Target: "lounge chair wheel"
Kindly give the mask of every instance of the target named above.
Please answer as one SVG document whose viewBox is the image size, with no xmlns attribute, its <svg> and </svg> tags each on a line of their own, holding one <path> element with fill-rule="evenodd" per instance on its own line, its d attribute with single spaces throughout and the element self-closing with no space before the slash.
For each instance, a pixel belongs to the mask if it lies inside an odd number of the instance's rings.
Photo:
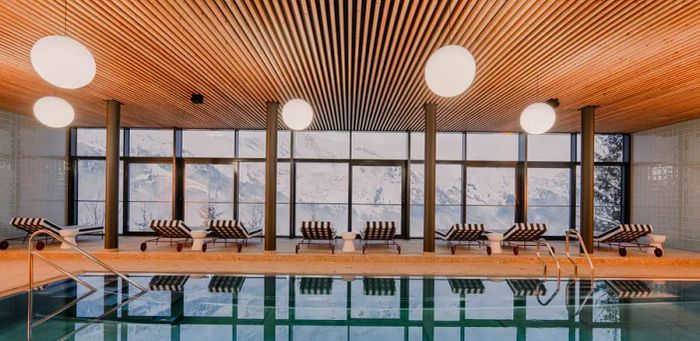
<svg viewBox="0 0 700 341">
<path fill-rule="evenodd" d="M 398 254 L 401 254 L 401 248 L 402 247 L 398 246 L 397 247 Z"/>
<path fill-rule="evenodd" d="M 365 254 L 367 247 L 368 246 L 364 245 L 362 247 L 362 253 Z"/>
<path fill-rule="evenodd" d="M 450 246 L 450 249 L 452 255 L 453 253 L 453 256 L 456 252 L 456 247 L 454 246 Z"/>
<path fill-rule="evenodd" d="M 5 241 L 7 240 L 2 240 L 4 241 L 0 242 L 0 250 L 4 250 L 8 249 L 9 245 L 9 242 Z"/>
<path fill-rule="evenodd" d="M 486 249 L 487 255 L 490 255 L 488 256 L 492 255 L 492 250 L 491 246 L 487 246 Z"/>
<path fill-rule="evenodd" d="M 299 251 L 300 246 L 298 245 L 296 245 L 295 249 L 295 253 L 297 253 L 298 255 Z"/>
<path fill-rule="evenodd" d="M 519 247 L 516 246 L 512 248 L 513 254 L 517 256 L 519 253 Z"/>
<path fill-rule="evenodd" d="M 243 245 L 239 244 L 237 246 L 237 252 L 240 253 L 241 253 Z M 297 248 L 297 253 L 298 251 L 298 246 Z"/>
<path fill-rule="evenodd" d="M 44 249 L 46 244 L 42 241 L 38 241 L 36 244 L 35 248 L 40 251 Z"/>
<path fill-rule="evenodd" d="M 655 248 L 654 251 L 654 255 L 657 257 L 662 257 L 664 253 L 663 250 L 659 248 Z"/>
<path fill-rule="evenodd" d="M 183 244 L 182 243 L 178 243 L 176 247 L 177 252 L 181 252 L 183 248 Z"/>
<path fill-rule="evenodd" d="M 207 244 L 205 242 L 202 246 L 202 252 L 206 252 L 207 248 Z"/>
<path fill-rule="evenodd" d="M 625 257 L 627 254 L 626 248 L 622 247 L 618 250 L 620 256 L 623 257 Z"/>
<path fill-rule="evenodd" d="M 144 242 L 143 241 L 140 245 L 140 250 L 143 252 L 145 252 L 147 248 L 147 244 Z"/>
</svg>

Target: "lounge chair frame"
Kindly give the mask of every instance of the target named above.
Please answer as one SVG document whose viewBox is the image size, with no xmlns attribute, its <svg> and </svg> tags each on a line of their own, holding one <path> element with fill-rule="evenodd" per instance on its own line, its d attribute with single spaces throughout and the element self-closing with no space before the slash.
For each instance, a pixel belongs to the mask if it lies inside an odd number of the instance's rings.
<svg viewBox="0 0 700 341">
<path fill-rule="evenodd" d="M 301 229 L 302 239 L 295 247 L 295 253 L 298 253 L 302 245 L 307 245 L 308 249 L 313 244 L 319 244 L 327 246 L 333 255 L 335 252 L 336 232 L 331 221 L 303 221 Z"/>
<path fill-rule="evenodd" d="M 392 221 L 367 221 L 360 235 L 361 239 L 362 253 L 366 253 L 367 248 L 371 245 L 383 245 L 387 248 L 392 246 L 396 248 L 399 255 L 401 252 L 401 247 L 395 240 L 396 224 Z"/>
<path fill-rule="evenodd" d="M 453 255 L 456 253 L 457 247 L 464 246 L 470 249 L 472 244 L 476 244 L 480 248 L 485 245 L 488 256 L 492 254 L 491 246 L 481 237 L 490 232 L 486 231 L 483 224 L 455 224 L 446 230 L 436 230 L 436 237 L 447 242 L 447 245 Z"/>
<path fill-rule="evenodd" d="M 626 247 L 637 247 L 641 252 L 643 247 L 650 248 L 654 248 L 654 255 L 657 257 L 663 257 L 663 250 L 648 243 L 640 243 L 639 239 L 653 233 L 653 228 L 651 225 L 631 224 L 621 224 L 616 227 L 608 230 L 595 237 L 594 240 L 596 246 L 600 251 L 600 244 L 607 244 L 610 250 L 617 246 L 618 253 L 621 257 L 625 257 L 628 253 Z M 615 231 L 621 231 L 601 241 L 600 238 L 612 233 Z"/>
<path fill-rule="evenodd" d="M 540 223 L 516 223 L 504 233 L 504 238 L 501 242 L 505 242 L 507 246 L 511 248 L 514 255 L 518 255 L 520 247 L 525 248 L 529 246 L 537 246 L 537 242 L 547 230 L 547 225 Z M 518 231 L 512 233 L 509 231 L 518 228 Z M 525 235 L 524 237 L 512 237 L 514 235 L 516 236 Z"/>
<path fill-rule="evenodd" d="M 157 237 L 143 241 L 140 245 L 140 250 L 145 253 L 148 243 L 153 243 L 157 245 L 162 239 L 168 240 L 170 247 L 175 243 L 177 252 L 181 252 L 187 243 L 192 244 L 192 238 L 189 232 L 193 231 L 181 220 L 152 220 L 149 227 L 155 231 L 158 235 Z"/>
<path fill-rule="evenodd" d="M 210 220 L 208 224 L 211 240 L 204 243 L 202 250 L 205 252 L 209 243 L 214 244 L 222 242 L 226 246 L 230 243 L 236 244 L 237 252 L 240 253 L 243 247 L 248 245 L 248 241 L 254 238 L 263 238 L 262 229 L 259 229 L 248 231 L 244 224 L 236 220 Z"/>
<path fill-rule="evenodd" d="M 27 242 L 32 233 L 42 229 L 47 229 L 59 234 L 61 230 L 72 229 L 77 229 L 85 232 L 79 233 L 76 237 L 76 242 L 79 236 L 100 236 L 104 239 L 104 227 L 98 226 L 86 226 L 80 225 L 60 226 L 44 218 L 15 217 L 10 220 L 10 224 L 21 231 L 25 232 L 24 236 L 5 239 L 0 242 L 0 250 L 5 250 L 9 248 L 10 242 L 18 241 L 23 244 Z M 43 240 L 38 241 L 35 247 L 37 250 L 41 250 L 48 244 L 56 241 L 52 236 L 44 235 Z"/>
</svg>

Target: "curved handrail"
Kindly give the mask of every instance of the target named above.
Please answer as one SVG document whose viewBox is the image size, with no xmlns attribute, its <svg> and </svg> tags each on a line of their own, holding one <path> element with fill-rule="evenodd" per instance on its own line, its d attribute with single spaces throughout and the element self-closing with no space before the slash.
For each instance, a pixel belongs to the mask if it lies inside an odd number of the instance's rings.
<svg viewBox="0 0 700 341">
<path fill-rule="evenodd" d="M 538 290 L 537 293 L 536 298 L 538 302 L 541 306 L 546 306 L 553 301 L 553 300 L 557 295 L 560 290 L 560 281 L 557 281 L 557 285 L 556 289 L 550 297 L 544 302 L 541 301 L 541 297 L 540 292 L 544 291 L 546 290 Z M 546 288 L 543 283 L 539 284 L 544 288 Z"/>
<path fill-rule="evenodd" d="M 557 279 L 560 280 L 561 276 L 561 267 L 559 262 L 555 255 L 552 247 L 545 239 L 541 238 L 542 239 L 537 240 L 536 249 L 536 254 L 538 258 L 544 267 L 544 274 L 547 275 L 547 269 L 548 265 L 541 256 L 540 251 L 540 246 L 545 245 L 548 252 L 551 257 L 555 262 L 557 269 Z"/>
<path fill-rule="evenodd" d="M 589 267 L 591 280 L 595 279 L 594 278 L 594 266 L 592 261 L 589 255 L 584 242 L 583 241 L 582 237 L 579 232 L 573 229 L 571 229 L 566 231 L 565 236 L 565 253 L 568 260 L 573 264 L 574 268 L 574 275 L 576 276 L 578 272 L 578 266 L 572 258 L 570 254 L 570 243 L 569 239 L 571 234 L 576 236 L 580 244 L 580 246 L 588 263 Z"/>
</svg>

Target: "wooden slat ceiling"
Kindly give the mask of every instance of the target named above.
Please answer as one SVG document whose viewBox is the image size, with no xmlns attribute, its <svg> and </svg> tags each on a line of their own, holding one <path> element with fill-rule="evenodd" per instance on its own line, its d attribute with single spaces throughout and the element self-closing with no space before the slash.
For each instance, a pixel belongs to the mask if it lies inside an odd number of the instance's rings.
<svg viewBox="0 0 700 341">
<path fill-rule="evenodd" d="M 68 0 L 66 33 L 84 43 L 94 53 L 98 70 L 94 82 L 79 90 L 56 90 L 36 75 L 28 59 L 31 47 L 41 36 L 64 33 L 64 1 L 1 0 L 0 11 L 0 109 L 31 115 L 32 103 L 39 97 L 55 93 L 68 99 L 77 109 L 76 126 L 103 126 L 105 98 L 124 102 L 122 125 L 133 127 L 231 128 L 264 129 L 264 101 L 284 101 L 297 96 L 309 100 L 317 113 L 311 129 L 370 130 L 422 130 L 422 103 L 437 102 L 439 131 L 519 131 L 519 114 L 527 104 L 553 97 L 561 99 L 555 131 L 579 131 L 579 107 L 597 104 L 598 132 L 632 132 L 700 116 L 700 0 L 624 1 L 504 1 L 251 1 L 177 0 L 168 1 Z M 424 65 L 431 52 L 448 43 L 465 45 L 477 61 L 477 78 L 464 95 L 446 100 L 431 94 L 423 80 Z M 188 100 L 193 91 L 205 94 L 205 105 L 194 105 Z"/>
</svg>

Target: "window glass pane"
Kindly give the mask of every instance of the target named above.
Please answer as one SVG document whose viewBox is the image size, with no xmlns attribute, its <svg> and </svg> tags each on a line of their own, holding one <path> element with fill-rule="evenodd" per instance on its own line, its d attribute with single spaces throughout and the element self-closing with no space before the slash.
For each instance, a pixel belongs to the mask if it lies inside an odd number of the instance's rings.
<svg viewBox="0 0 700 341">
<path fill-rule="evenodd" d="M 244 223 L 246 227 L 253 229 L 263 228 L 265 218 L 264 211 L 265 193 L 265 162 L 239 162 L 239 220 Z M 289 235 L 289 205 L 284 203 L 289 203 L 290 189 L 290 165 L 288 162 L 278 163 L 277 172 L 277 218 L 276 222 L 278 235 Z"/>
<path fill-rule="evenodd" d="M 505 133 L 501 134 L 491 133 L 469 133 L 467 136 L 467 160 L 479 160 L 502 161 L 518 161 L 518 135 L 514 133 Z"/>
<path fill-rule="evenodd" d="M 76 203 L 78 212 L 77 219 L 77 224 L 100 226 L 104 224 L 104 220 L 105 198 L 104 194 L 105 190 L 105 160 L 77 160 L 77 199 Z M 119 173 L 119 225 L 121 228 L 122 218 L 121 214 L 123 194 L 122 190 L 123 186 L 122 164 L 120 162 Z"/>
<path fill-rule="evenodd" d="M 437 147 L 437 152 L 436 154 L 437 160 L 463 160 L 463 134 L 459 133 L 438 133 L 436 137 Z"/>
<path fill-rule="evenodd" d="M 411 132 L 410 135 L 410 150 L 411 148 L 410 157 L 413 160 L 424 160 L 424 133 L 420 132 Z"/>
<path fill-rule="evenodd" d="M 563 235 L 564 231 L 569 228 L 570 170 L 565 168 L 528 168 L 528 220 L 532 223 L 544 223 L 548 225 L 547 235 Z"/>
<path fill-rule="evenodd" d="M 623 162 L 623 154 L 624 148 L 623 135 L 619 134 L 596 134 L 594 144 L 594 162 Z M 581 161 L 581 135 L 577 133 L 577 160 Z"/>
<path fill-rule="evenodd" d="M 196 226 L 206 226 L 207 220 L 222 219 L 233 219 L 233 165 L 227 164 L 216 165 L 214 164 L 187 164 L 185 168 L 185 221 L 189 224 Z"/>
<path fill-rule="evenodd" d="M 304 131 L 302 132 L 295 132 L 294 137 L 294 156 L 298 158 L 316 158 L 339 159 L 345 159 L 349 158 L 349 132 L 333 131 L 316 132 Z"/>
<path fill-rule="evenodd" d="M 480 223 L 485 224 L 487 228 L 496 229 L 506 229 L 514 222 L 515 204 L 515 168 L 468 167 L 467 172 L 467 223 Z"/>
<path fill-rule="evenodd" d="M 105 129 L 99 128 L 78 128 L 76 134 L 76 156 L 105 156 L 106 152 L 106 136 Z M 121 156 L 123 153 L 123 130 L 120 130 L 120 143 L 119 152 Z"/>
<path fill-rule="evenodd" d="M 395 166 L 355 166 L 352 168 L 353 184 L 352 193 L 353 203 L 352 210 L 353 218 L 352 222 L 354 230 L 360 232 L 367 221 L 395 221 L 397 229 L 396 234 L 400 233 L 402 221 L 401 222 L 402 182 L 402 171 L 401 167 Z"/>
<path fill-rule="evenodd" d="M 407 133 L 378 132 L 352 132 L 352 158 L 357 159 L 406 159 L 407 155 Z"/>
<path fill-rule="evenodd" d="M 166 129 L 153 130 L 141 129 L 131 129 L 129 135 L 129 148 L 130 156 L 170 157 L 173 156 L 173 131 Z"/>
<path fill-rule="evenodd" d="M 266 149 L 266 132 L 258 130 L 239 130 L 239 157 L 246 158 L 265 158 Z M 291 135 L 290 131 L 278 131 L 277 152 L 279 158 L 290 158 L 290 141 Z"/>
<path fill-rule="evenodd" d="M 296 225 L 297 231 L 301 221 L 310 220 L 325 220 L 332 221 L 337 232 L 347 230 L 348 208 L 349 172 L 347 163 L 305 163 L 301 162 L 296 164 Z"/>
<path fill-rule="evenodd" d="M 183 130 L 183 150 L 182 152 L 184 157 L 214 157 L 233 158 L 235 155 L 235 133 L 231 130 Z"/>
<path fill-rule="evenodd" d="M 460 205 L 462 201 L 462 165 L 445 164 L 436 164 L 436 205 Z"/>
<path fill-rule="evenodd" d="M 436 227 L 441 229 L 448 228 L 452 225 L 461 222 L 462 182 L 462 165 L 438 164 L 436 167 Z M 422 204 L 424 201 L 424 164 L 411 164 L 410 168 L 411 172 L 410 215 L 410 237 L 419 237 L 423 236 L 423 216 L 424 208 Z"/>
<path fill-rule="evenodd" d="M 622 167 L 616 166 L 595 166 L 594 171 L 594 230 L 596 235 L 616 226 L 622 222 L 622 212 L 623 195 L 622 184 L 623 180 Z M 576 182 L 577 188 L 576 205 L 577 207 L 576 226 L 580 227 L 580 209 L 581 179 L 580 166 L 577 166 L 577 177 Z"/>
<path fill-rule="evenodd" d="M 172 215 L 172 164 L 129 164 L 129 194 L 130 198 L 129 207 L 129 231 L 150 231 L 149 224 L 152 219 L 171 219 Z"/>
<path fill-rule="evenodd" d="M 410 169 L 410 192 L 409 199 L 411 204 L 409 208 L 410 214 L 410 231 L 409 233 L 411 237 L 423 237 L 423 229 L 424 209 L 423 205 L 424 199 L 424 164 L 420 163 L 411 163 L 409 167 Z"/>
<path fill-rule="evenodd" d="M 528 161 L 570 161 L 571 157 L 571 136 L 568 134 L 545 134 L 543 135 L 528 135 L 527 139 L 527 157 Z"/>
</svg>

